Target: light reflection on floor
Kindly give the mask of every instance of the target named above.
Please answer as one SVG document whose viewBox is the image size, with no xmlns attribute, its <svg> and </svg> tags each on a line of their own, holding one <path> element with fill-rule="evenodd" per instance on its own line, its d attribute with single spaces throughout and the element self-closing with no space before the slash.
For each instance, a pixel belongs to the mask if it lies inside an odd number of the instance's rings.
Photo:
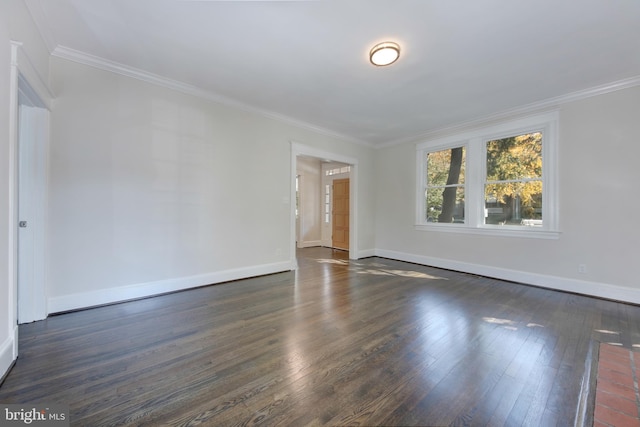
<svg viewBox="0 0 640 427">
<path fill-rule="evenodd" d="M 323 265 L 323 272 L 329 274 L 329 270 L 336 267 L 345 267 L 351 273 L 363 276 L 394 276 L 435 282 L 436 286 L 425 287 L 425 293 L 409 293 L 415 313 L 422 326 L 406 333 L 415 352 L 414 363 L 421 366 L 420 374 L 406 385 L 421 391 L 426 396 L 433 390 L 437 390 L 440 396 L 450 396 L 453 400 L 461 394 L 474 392 L 465 388 L 467 384 L 476 384 L 478 380 L 491 382 L 493 376 L 507 374 L 502 381 L 511 381 L 519 370 L 532 371 L 530 382 L 536 389 L 549 390 L 558 379 L 558 367 L 552 362 L 553 352 L 545 349 L 544 339 L 536 339 L 536 334 L 553 334 L 552 330 L 546 327 L 543 321 L 524 314 L 522 318 L 500 315 L 510 310 L 499 306 L 500 314 L 474 312 L 473 307 L 456 305 L 447 292 L 438 292 L 439 287 L 449 280 L 445 272 L 443 276 L 422 271 L 395 267 L 393 263 L 356 261 L 345 259 L 315 258 L 316 262 Z M 331 296 L 336 290 L 333 283 L 323 282 L 326 296 Z M 500 334 L 482 334 L 482 328 L 501 328 L 504 332 Z M 456 359 L 447 361 L 443 354 L 449 355 L 450 349 L 461 349 L 452 353 Z M 358 292 L 358 286 L 349 285 L 350 289 L 345 293 Z M 341 310 L 348 318 L 350 310 Z M 358 301 L 357 294 L 353 294 L 354 304 Z M 327 310 L 336 310 L 331 306 L 326 306 Z M 331 297 L 324 301 L 330 305 Z M 516 389 L 526 384 L 514 385 Z M 500 360 L 510 361 L 501 365 Z M 338 329 L 339 320 L 335 319 Z"/>
<path fill-rule="evenodd" d="M 330 264 L 347 266 L 352 267 L 350 269 L 360 274 L 382 275 L 395 276 L 441 280 L 448 280 L 446 278 L 427 274 L 423 272 L 409 270 L 389 269 L 387 265 L 378 263 L 367 264 L 359 263 L 347 260 L 337 259 L 317 259 L 317 262 L 321 264 Z"/>
</svg>

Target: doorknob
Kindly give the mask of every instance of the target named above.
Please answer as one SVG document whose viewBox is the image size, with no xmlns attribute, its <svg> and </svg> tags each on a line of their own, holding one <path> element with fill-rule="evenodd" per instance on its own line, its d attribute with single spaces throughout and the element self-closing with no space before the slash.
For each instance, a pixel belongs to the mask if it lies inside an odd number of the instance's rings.
<svg viewBox="0 0 640 427">
<path fill-rule="evenodd" d="M 19 224 L 18 224 L 20 228 L 26 228 L 27 226 L 27 221 L 19 221 Z"/>
</svg>

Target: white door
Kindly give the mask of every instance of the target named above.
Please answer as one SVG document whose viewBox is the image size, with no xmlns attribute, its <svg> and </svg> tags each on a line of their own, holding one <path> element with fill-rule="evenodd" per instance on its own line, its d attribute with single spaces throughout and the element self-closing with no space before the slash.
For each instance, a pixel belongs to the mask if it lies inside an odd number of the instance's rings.
<svg viewBox="0 0 640 427">
<path fill-rule="evenodd" d="M 26 323 L 47 318 L 46 297 L 44 280 L 45 264 L 45 211 L 47 166 L 48 126 L 48 113 L 47 109 L 27 105 L 21 101 L 18 120 L 18 226 L 17 292 L 18 302 L 18 324 Z"/>
</svg>

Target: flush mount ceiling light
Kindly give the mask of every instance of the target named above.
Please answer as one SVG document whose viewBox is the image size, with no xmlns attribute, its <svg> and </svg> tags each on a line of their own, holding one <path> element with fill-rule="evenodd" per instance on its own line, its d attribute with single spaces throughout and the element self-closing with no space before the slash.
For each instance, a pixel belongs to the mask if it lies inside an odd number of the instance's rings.
<svg viewBox="0 0 640 427">
<path fill-rule="evenodd" d="M 399 58 L 400 54 L 400 47 L 397 43 L 391 42 L 384 42 L 376 45 L 371 49 L 369 56 L 371 63 L 377 66 L 384 66 L 389 65 L 395 62 Z"/>
</svg>

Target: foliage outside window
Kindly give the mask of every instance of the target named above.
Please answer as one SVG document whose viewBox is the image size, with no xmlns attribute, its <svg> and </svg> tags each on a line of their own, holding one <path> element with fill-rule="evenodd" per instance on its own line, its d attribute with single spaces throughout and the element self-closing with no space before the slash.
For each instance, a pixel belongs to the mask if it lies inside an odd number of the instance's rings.
<svg viewBox="0 0 640 427">
<path fill-rule="evenodd" d="M 299 219 L 300 198 L 299 183 L 300 179 L 300 175 L 296 175 L 295 182 L 296 206 L 295 204 L 295 217 Z"/>
<path fill-rule="evenodd" d="M 424 143 L 418 145 L 418 200 L 416 213 L 418 229 L 492 234 L 528 237 L 557 238 L 556 152 L 557 148 L 557 113 L 553 112 L 517 120 Z"/>
<path fill-rule="evenodd" d="M 464 146 L 427 153 L 427 179 L 425 195 L 426 201 L 426 212 L 425 216 L 428 222 L 453 223 L 464 223 L 464 186 L 465 152 Z"/>
<path fill-rule="evenodd" d="M 488 141 L 486 145 L 485 224 L 536 226 L 542 226 L 543 222 L 542 213 L 542 195 L 543 191 L 542 172 L 542 132 L 535 132 Z"/>
</svg>

